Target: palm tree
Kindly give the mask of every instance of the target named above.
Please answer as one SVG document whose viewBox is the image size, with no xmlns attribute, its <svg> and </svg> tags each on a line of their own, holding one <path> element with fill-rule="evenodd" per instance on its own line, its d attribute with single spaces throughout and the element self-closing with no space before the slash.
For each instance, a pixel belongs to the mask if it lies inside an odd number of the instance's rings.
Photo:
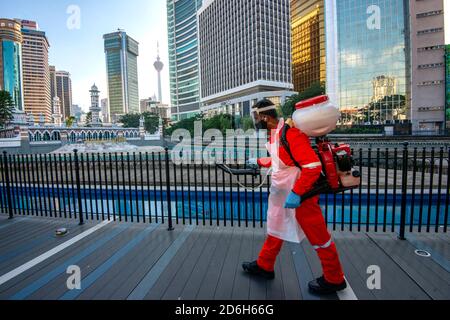
<svg viewBox="0 0 450 320">
<path fill-rule="evenodd" d="M 68 126 L 69 128 L 72 127 L 76 120 L 77 119 L 73 116 L 69 116 L 69 118 L 68 116 L 65 122 L 67 128 Z"/>
<path fill-rule="evenodd" d="M 0 127 L 5 127 L 9 122 L 13 120 L 14 103 L 12 98 L 9 92 L 7 91 L 0 91 Z"/>
</svg>

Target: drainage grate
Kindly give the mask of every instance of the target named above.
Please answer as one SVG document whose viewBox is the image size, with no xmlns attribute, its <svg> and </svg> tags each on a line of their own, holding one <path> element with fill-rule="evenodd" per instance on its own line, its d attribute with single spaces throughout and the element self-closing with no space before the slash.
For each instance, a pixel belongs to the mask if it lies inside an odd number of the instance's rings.
<svg viewBox="0 0 450 320">
<path fill-rule="evenodd" d="M 431 254 L 428 252 L 424 250 L 415 250 L 415 254 L 422 257 L 431 257 Z"/>
</svg>

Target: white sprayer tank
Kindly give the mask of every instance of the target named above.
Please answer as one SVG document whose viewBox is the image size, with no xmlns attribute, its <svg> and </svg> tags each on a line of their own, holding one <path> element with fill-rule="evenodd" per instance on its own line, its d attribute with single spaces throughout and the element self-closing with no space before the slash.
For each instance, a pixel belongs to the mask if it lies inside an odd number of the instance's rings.
<svg viewBox="0 0 450 320">
<path fill-rule="evenodd" d="M 325 95 L 302 101 L 296 104 L 296 110 L 293 114 L 292 118 L 296 128 L 300 129 L 302 132 L 311 137 L 319 137 L 324 136 L 336 129 L 335 128 L 340 117 L 340 111 L 329 101 L 328 96 Z"/>
</svg>

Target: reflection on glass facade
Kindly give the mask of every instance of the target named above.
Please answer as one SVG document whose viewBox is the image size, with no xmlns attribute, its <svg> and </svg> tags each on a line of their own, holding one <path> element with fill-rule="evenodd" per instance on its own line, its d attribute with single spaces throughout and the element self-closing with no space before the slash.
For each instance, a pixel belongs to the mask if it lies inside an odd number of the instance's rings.
<svg viewBox="0 0 450 320">
<path fill-rule="evenodd" d="M 108 87 L 108 94 L 111 120 L 116 121 L 121 115 L 129 113 L 139 113 L 139 107 L 138 79 L 137 58 L 139 53 L 138 48 L 138 43 L 122 31 L 113 33 L 104 35 L 104 44 L 106 56 Z"/>
<path fill-rule="evenodd" d="M 8 19 L 0 19 L 0 90 L 8 91 L 12 97 L 14 105 L 16 110 L 20 111 L 24 111 L 23 86 L 22 55 L 22 44 L 23 40 L 22 36 L 20 23 L 14 20 Z M 20 119 L 15 117 L 15 121 Z"/>
<path fill-rule="evenodd" d="M 334 0 L 337 23 L 337 40 L 338 94 L 342 116 L 341 120 L 342 124 L 369 124 L 373 125 L 391 123 L 410 119 L 409 115 L 408 62 L 406 55 L 408 51 L 407 28 L 408 22 L 407 1 L 401 0 Z"/>
<path fill-rule="evenodd" d="M 324 13 L 324 0 L 291 0 L 291 25 L 292 29 L 291 33 L 292 41 L 292 67 L 294 90 L 298 92 L 302 92 L 313 84 L 319 82 L 325 82 L 326 77 L 325 66 L 326 68 L 325 57 L 325 36 Z"/>
<path fill-rule="evenodd" d="M 8 91 L 11 95 L 16 109 L 23 111 L 22 79 L 21 62 L 21 44 L 19 43 L 7 40 L 2 40 L 2 62 L 3 76 L 2 74 L 3 82 L 3 86 L 2 90 Z"/>
<path fill-rule="evenodd" d="M 176 121 L 191 117 L 195 115 L 199 112 L 200 104 L 198 62 L 197 16 L 197 11 L 201 6 L 202 0 L 167 0 L 168 30 L 169 60 L 170 88 L 172 111 L 172 120 Z"/>
</svg>

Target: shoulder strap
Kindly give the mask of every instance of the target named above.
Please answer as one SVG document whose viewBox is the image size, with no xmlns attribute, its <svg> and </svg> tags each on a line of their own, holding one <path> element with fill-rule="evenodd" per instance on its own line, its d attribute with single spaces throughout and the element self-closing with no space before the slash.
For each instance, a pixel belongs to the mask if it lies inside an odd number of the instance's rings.
<svg viewBox="0 0 450 320">
<path fill-rule="evenodd" d="M 294 162 L 295 166 L 301 169 L 303 169 L 302 168 L 299 163 L 295 160 L 291 151 L 289 143 L 287 140 L 287 133 L 288 131 L 291 127 L 287 124 L 285 124 L 281 132 L 281 135 L 280 140 L 282 145 L 286 151 L 293 162 Z"/>
</svg>

